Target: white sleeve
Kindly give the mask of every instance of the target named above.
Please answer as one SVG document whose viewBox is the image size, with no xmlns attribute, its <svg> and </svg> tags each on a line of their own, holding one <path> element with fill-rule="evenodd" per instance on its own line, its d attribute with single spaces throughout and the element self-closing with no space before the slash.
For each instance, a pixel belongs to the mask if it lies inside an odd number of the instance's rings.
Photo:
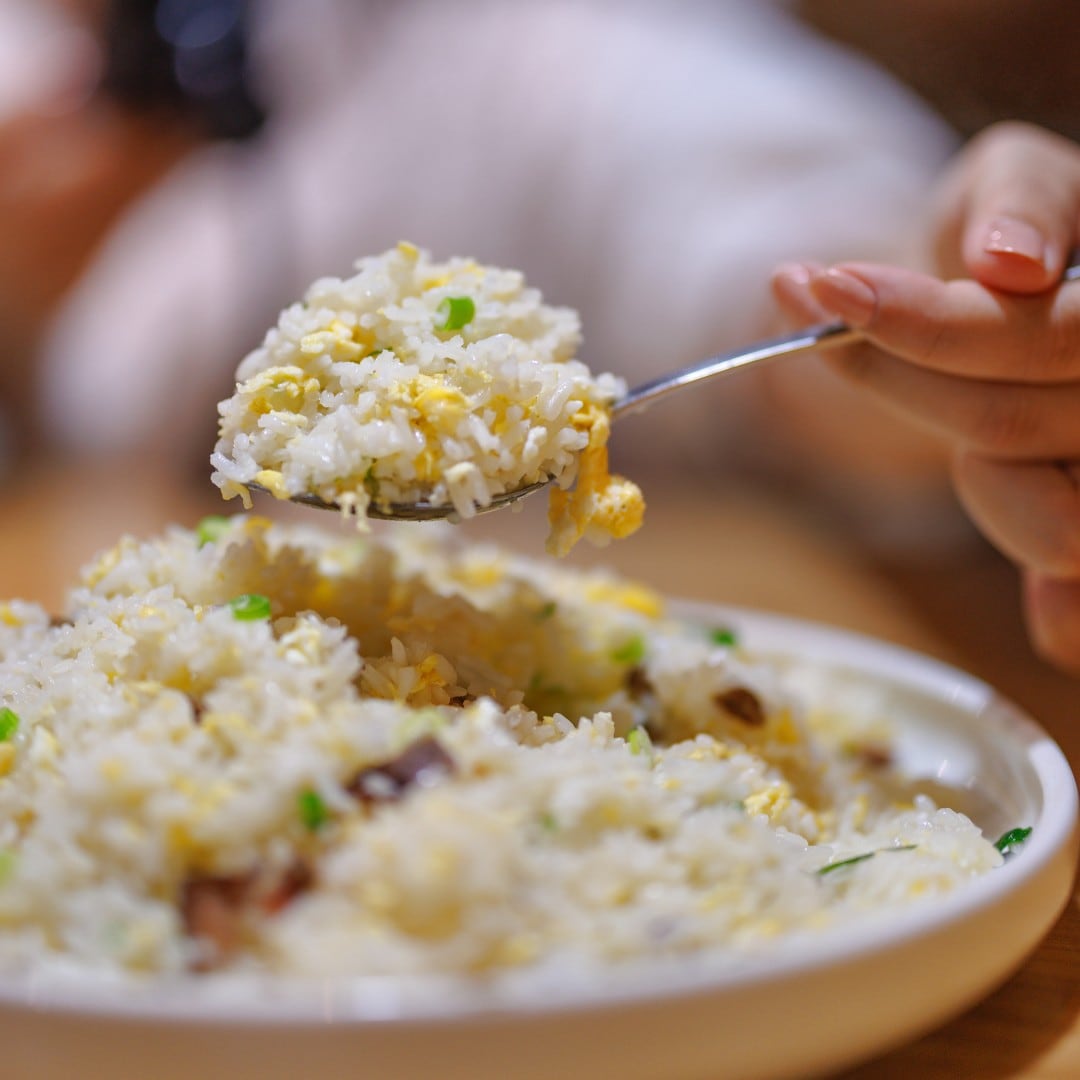
<svg viewBox="0 0 1080 1080">
<path fill-rule="evenodd" d="M 175 174 L 118 227 L 56 321 L 46 351 L 45 408 L 59 439 L 83 448 L 164 447 L 210 438 L 216 398 L 229 391 L 233 367 L 283 305 L 317 275 L 346 272 L 354 258 L 408 239 L 442 257 L 457 253 L 523 269 L 549 300 L 582 310 L 588 363 L 638 380 L 761 335 L 772 317 L 766 281 L 773 264 L 791 257 L 912 259 L 929 185 L 953 143 L 929 112 L 877 70 L 799 29 L 771 5 L 731 0 L 727 3 L 435 2 L 384 4 L 371 1 L 343 23 L 357 36 L 350 64 L 337 64 L 336 90 L 291 106 L 284 85 L 279 114 L 260 144 L 243 151 L 206 153 Z M 689 394 L 655 421 L 672 447 L 716 439 L 718 402 L 724 395 Z M 299 55 L 310 56 L 327 27 L 295 18 L 294 34 L 270 35 L 288 54 L 281 65 L 295 81 Z"/>
</svg>

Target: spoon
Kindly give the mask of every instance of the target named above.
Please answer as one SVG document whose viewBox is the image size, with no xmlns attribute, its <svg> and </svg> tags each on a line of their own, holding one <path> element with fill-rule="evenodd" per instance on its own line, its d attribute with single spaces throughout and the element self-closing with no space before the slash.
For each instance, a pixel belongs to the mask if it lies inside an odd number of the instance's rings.
<svg viewBox="0 0 1080 1080">
<path fill-rule="evenodd" d="M 852 343 L 863 335 L 839 321 L 816 325 L 744 348 L 721 354 L 704 361 L 656 378 L 629 390 L 611 409 L 611 420 L 639 411 L 675 391 L 703 380 L 720 376 L 768 359 Z M 420 521 L 446 518 L 455 513 L 452 504 L 435 504 L 422 500 L 412 503 L 368 504 L 366 515 L 375 519 Z M 554 477 L 544 479 L 495 496 L 487 506 L 477 507 L 477 514 L 501 509 L 545 487 Z M 340 510 L 340 505 L 312 493 L 303 493 L 291 497 L 291 501 L 323 510 Z M 249 482 L 246 486 L 252 490 L 268 492 L 262 485 Z"/>
<path fill-rule="evenodd" d="M 841 322 L 830 322 L 810 326 L 797 332 L 772 338 L 747 347 L 720 354 L 704 361 L 658 377 L 629 390 L 611 409 L 611 419 L 641 411 L 661 398 L 692 384 L 736 371 L 753 364 L 779 357 L 850 344 L 862 338 L 862 333 Z M 372 502 L 367 509 L 367 516 L 378 519 L 419 521 L 447 518 L 456 512 L 451 504 L 433 504 L 423 500 L 413 503 L 390 503 L 379 506 Z M 543 488 L 555 478 L 550 477 L 495 496 L 488 505 L 475 509 L 478 514 L 501 509 Z M 292 497 L 292 501 L 320 509 L 341 510 L 337 505 L 309 492 Z M 1068 267 L 1061 276 L 1063 281 L 1080 280 L 1080 248 L 1072 252 Z M 248 487 L 255 490 L 266 491 L 261 485 L 249 482 Z"/>
</svg>

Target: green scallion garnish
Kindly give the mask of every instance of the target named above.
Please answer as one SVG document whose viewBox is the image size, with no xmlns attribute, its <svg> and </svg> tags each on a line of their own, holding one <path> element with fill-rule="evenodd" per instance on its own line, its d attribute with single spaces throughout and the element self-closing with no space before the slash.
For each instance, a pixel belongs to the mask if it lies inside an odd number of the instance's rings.
<svg viewBox="0 0 1080 1080">
<path fill-rule="evenodd" d="M 447 297 L 438 305 L 437 314 L 439 321 L 434 325 L 437 330 L 451 331 L 458 330 L 469 324 L 475 318 L 475 302 L 467 296 Z"/>
<path fill-rule="evenodd" d="M 536 621 L 543 621 L 549 619 L 556 613 L 557 607 L 556 601 L 548 601 L 537 610 L 535 617 Z"/>
<path fill-rule="evenodd" d="M 709 635 L 711 641 L 718 646 L 733 647 L 738 644 L 737 636 L 734 630 L 728 627 L 717 627 L 712 630 Z"/>
<path fill-rule="evenodd" d="M 297 803 L 299 815 L 302 823 L 308 831 L 314 832 L 321 828 L 329 819 L 329 811 L 322 797 L 315 790 L 307 789 L 299 794 Z"/>
<path fill-rule="evenodd" d="M 16 853 L 10 849 L 0 848 L 0 885 L 6 882 L 12 875 L 16 867 L 17 859 Z"/>
<path fill-rule="evenodd" d="M 647 730 L 642 727 L 634 727 L 628 733 L 626 737 L 626 741 L 631 753 L 638 755 L 651 753 L 652 747 L 652 742 Z"/>
<path fill-rule="evenodd" d="M 549 811 L 545 811 L 540 814 L 539 819 L 539 823 L 544 830 L 550 832 L 555 832 L 559 828 L 557 820 L 554 815 Z"/>
<path fill-rule="evenodd" d="M 639 635 L 628 640 L 613 651 L 611 655 L 614 662 L 635 665 L 640 663 L 645 658 L 646 648 L 644 638 Z"/>
<path fill-rule="evenodd" d="M 13 710 L 5 706 L 0 709 L 0 742 L 9 741 L 18 730 L 20 723 L 20 718 Z"/>
<path fill-rule="evenodd" d="M 866 861 L 874 857 L 875 855 L 914 850 L 917 845 L 911 844 L 884 848 L 864 853 L 831 863 L 819 868 L 816 873 L 823 875 L 838 869 Z"/>
<path fill-rule="evenodd" d="M 817 873 L 821 875 L 868 860 L 874 857 L 875 852 L 867 852 L 832 863 L 830 863 L 818 869 Z"/>
<path fill-rule="evenodd" d="M 250 621 L 268 619 L 271 614 L 271 603 L 269 597 L 259 594 L 242 594 L 229 601 L 229 605 L 235 618 L 242 621 Z"/>
<path fill-rule="evenodd" d="M 1003 855 L 1009 855 L 1014 848 L 1022 844 L 1031 835 L 1032 827 L 1017 827 L 1006 832 L 995 842 L 994 847 Z"/>
<path fill-rule="evenodd" d="M 196 536 L 199 549 L 207 544 L 216 542 L 227 531 L 230 519 L 223 515 L 210 515 L 203 518 L 196 527 Z"/>
</svg>

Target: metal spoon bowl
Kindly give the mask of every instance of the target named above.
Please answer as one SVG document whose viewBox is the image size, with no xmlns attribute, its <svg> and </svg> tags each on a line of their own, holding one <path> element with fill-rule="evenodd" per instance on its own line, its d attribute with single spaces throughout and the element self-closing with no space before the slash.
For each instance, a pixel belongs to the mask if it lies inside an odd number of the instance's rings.
<svg viewBox="0 0 1080 1080">
<path fill-rule="evenodd" d="M 452 504 L 433 504 L 424 500 L 413 503 L 395 503 L 379 504 L 372 500 L 366 509 L 366 516 L 376 519 L 402 521 L 424 521 L 450 518 L 456 511 Z M 476 513 L 480 514 L 503 508 L 547 486 L 554 477 L 548 478 L 496 496 L 490 504 L 476 507 Z M 290 497 L 289 501 L 322 510 L 341 511 L 342 507 L 336 502 L 328 501 L 313 493 L 303 493 Z M 253 491 L 270 494 L 267 488 L 252 481 L 244 486 Z"/>
<path fill-rule="evenodd" d="M 611 409 L 612 420 L 641 411 L 658 400 L 689 385 L 736 371 L 753 364 L 779 357 L 848 344 L 862 337 L 860 333 L 839 321 L 809 327 L 794 333 L 775 337 L 752 346 L 717 355 L 704 361 L 656 378 L 629 390 Z M 435 504 L 422 500 L 412 503 L 379 503 L 373 500 L 367 507 L 367 516 L 383 520 L 416 521 L 443 519 L 456 514 L 452 504 Z M 489 504 L 475 508 L 477 513 L 485 513 L 504 508 L 547 486 L 555 477 L 548 478 L 496 495 Z M 291 497 L 290 501 L 323 510 L 341 510 L 341 505 L 312 493 L 303 493 Z M 269 493 L 265 487 L 255 483 L 247 483 L 248 489 Z"/>
</svg>

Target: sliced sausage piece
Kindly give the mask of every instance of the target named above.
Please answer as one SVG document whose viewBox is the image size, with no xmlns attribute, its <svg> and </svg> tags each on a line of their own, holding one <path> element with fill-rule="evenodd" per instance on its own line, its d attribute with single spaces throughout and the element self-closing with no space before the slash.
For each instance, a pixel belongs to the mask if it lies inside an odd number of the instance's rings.
<svg viewBox="0 0 1080 1080">
<path fill-rule="evenodd" d="M 347 791 L 356 798 L 367 803 L 391 802 L 399 800 L 410 786 L 422 782 L 430 776 L 454 773 L 455 762 L 434 736 L 424 736 L 408 745 L 399 755 L 382 764 L 362 768 L 345 786 Z"/>
<path fill-rule="evenodd" d="M 718 693 L 712 699 L 719 708 L 750 726 L 762 726 L 765 722 L 765 710 L 759 698 L 751 691 L 744 687 L 735 687 Z"/>
</svg>

